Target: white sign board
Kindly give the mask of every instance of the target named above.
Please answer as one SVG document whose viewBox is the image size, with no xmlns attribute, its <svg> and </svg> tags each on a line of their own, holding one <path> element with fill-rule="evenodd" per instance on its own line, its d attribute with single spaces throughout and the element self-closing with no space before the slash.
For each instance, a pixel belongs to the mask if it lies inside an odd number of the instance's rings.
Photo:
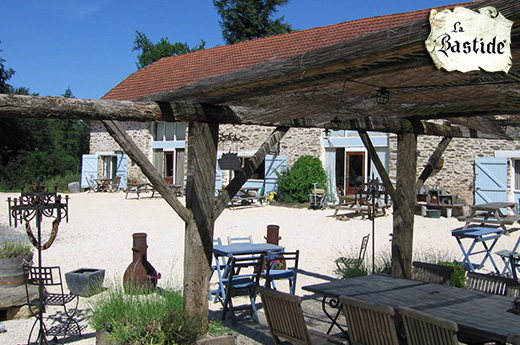
<svg viewBox="0 0 520 345">
<path fill-rule="evenodd" d="M 457 70 L 463 72 L 482 69 L 489 72 L 508 71 L 512 64 L 512 60 L 510 47 L 511 41 L 511 29 L 513 22 L 505 18 L 494 7 L 483 7 L 477 12 L 461 7 L 457 7 L 452 10 L 446 9 L 442 11 L 431 10 L 430 18 L 431 31 L 425 45 L 438 69 L 443 68 L 449 71 Z"/>
</svg>

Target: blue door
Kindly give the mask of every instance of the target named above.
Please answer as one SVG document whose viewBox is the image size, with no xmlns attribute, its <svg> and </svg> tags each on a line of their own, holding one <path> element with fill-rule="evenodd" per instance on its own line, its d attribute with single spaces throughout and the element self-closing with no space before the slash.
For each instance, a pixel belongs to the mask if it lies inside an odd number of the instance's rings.
<svg viewBox="0 0 520 345">
<path fill-rule="evenodd" d="M 88 188 L 89 185 L 87 181 L 87 177 L 91 181 L 92 185 L 95 185 L 94 179 L 96 179 L 98 174 L 98 157 L 97 153 L 92 155 L 82 155 L 82 163 L 81 184 L 81 188 Z"/>
<path fill-rule="evenodd" d="M 491 202 L 507 202 L 507 158 L 501 157 L 496 158 L 477 158 L 475 161 L 475 204 L 479 204 Z"/>
<path fill-rule="evenodd" d="M 119 154 L 117 155 L 117 159 L 116 176 L 117 176 L 121 177 L 120 188 L 122 189 L 126 188 L 127 180 L 128 160 L 128 156 L 125 154 Z"/>
</svg>

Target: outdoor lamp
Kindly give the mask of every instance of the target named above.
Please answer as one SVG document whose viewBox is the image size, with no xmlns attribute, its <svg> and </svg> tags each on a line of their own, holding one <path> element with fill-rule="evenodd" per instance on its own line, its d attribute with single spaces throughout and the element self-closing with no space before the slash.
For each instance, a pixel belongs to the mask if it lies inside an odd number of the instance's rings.
<svg viewBox="0 0 520 345">
<path fill-rule="evenodd" d="M 335 116 L 334 119 L 331 120 L 331 129 L 334 130 L 338 130 L 340 129 L 341 121 L 338 117 L 339 116 Z"/>
<path fill-rule="evenodd" d="M 378 89 L 375 96 L 377 104 L 379 104 L 383 105 L 388 103 L 390 94 L 386 87 L 380 87 L 382 88 Z"/>
<path fill-rule="evenodd" d="M 324 133 L 324 139 L 329 139 L 330 137 L 330 130 L 327 128 L 325 128 Z"/>
</svg>

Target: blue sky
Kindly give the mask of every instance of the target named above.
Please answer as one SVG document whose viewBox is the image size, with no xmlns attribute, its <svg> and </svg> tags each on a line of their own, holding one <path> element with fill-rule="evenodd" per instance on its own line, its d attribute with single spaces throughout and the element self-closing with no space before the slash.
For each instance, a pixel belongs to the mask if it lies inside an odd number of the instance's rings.
<svg viewBox="0 0 520 345">
<path fill-rule="evenodd" d="M 43 96 L 61 96 L 69 86 L 74 96 L 80 98 L 99 98 L 136 70 L 137 52 L 131 52 L 136 30 L 143 31 L 154 44 L 162 37 L 167 37 L 170 42 L 185 42 L 191 47 L 197 45 L 202 39 L 206 41 L 206 48 L 224 44 L 219 23 L 220 18 L 211 0 L 152 0 L 146 1 L 122 0 L 24 0 L 20 1 L 5 1 L 0 12 L 0 55 L 6 60 L 4 65 L 15 70 L 17 74 L 8 82 L 15 87 L 23 86 Z M 369 17 L 433 7 L 454 3 L 458 0 L 372 0 L 368 1 L 336 0 L 290 0 L 288 5 L 280 8 L 278 15 L 285 15 L 285 21 L 295 29 L 306 29 Z"/>
</svg>

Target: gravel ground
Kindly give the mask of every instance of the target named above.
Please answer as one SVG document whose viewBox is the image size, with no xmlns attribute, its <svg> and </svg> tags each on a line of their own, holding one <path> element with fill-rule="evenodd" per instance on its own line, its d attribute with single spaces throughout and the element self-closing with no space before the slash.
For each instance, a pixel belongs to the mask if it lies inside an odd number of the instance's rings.
<svg viewBox="0 0 520 345">
<path fill-rule="evenodd" d="M 120 281 L 124 271 L 132 260 L 132 233 L 147 232 L 148 260 L 162 275 L 159 286 L 182 286 L 184 224 L 162 198 L 145 195 L 139 201 L 133 194 L 127 200 L 124 193 L 87 193 L 69 194 L 69 223 L 62 222 L 55 242 L 49 249 L 42 252 L 43 265 L 61 265 L 62 274 L 80 268 L 102 268 L 106 270 L 105 286 Z M 358 216 L 342 221 L 332 218 L 333 210 L 312 210 L 301 208 L 251 205 L 225 210 L 215 223 L 215 237 L 221 237 L 225 243 L 228 235 L 238 237 L 252 235 L 255 242 L 264 242 L 267 224 L 276 224 L 280 226 L 280 244 L 288 250 L 300 250 L 300 270 L 296 293 L 304 299 L 304 310 L 311 328 L 326 330 L 327 324 L 318 299 L 300 288 L 306 285 L 323 282 L 334 278 L 334 259 L 343 255 L 357 256 L 361 239 L 365 235 L 372 232 L 373 223 Z M 414 248 L 417 256 L 439 255 L 461 260 L 463 254 L 449 231 L 462 225 L 456 218 L 426 218 L 415 216 Z M 242 319 L 236 328 L 227 320 L 223 323 L 239 333 L 239 344 L 272 344 L 261 307 L 259 311 L 260 324 L 256 324 L 249 319 Z M 0 344 L 11 345 L 26 343 L 33 319 L 3 321 L 7 332 L 0 334 Z M 375 256 L 389 255 L 392 226 L 392 215 L 375 219 Z M 4 207 L 0 207 L 0 241 L 7 239 L 26 239 L 24 227 L 13 228 L 9 226 L 7 202 Z M 84 317 L 88 304 L 87 298 L 80 298 L 81 324 L 85 327 L 83 338 L 67 338 L 66 343 L 78 345 L 95 344 L 95 334 Z M 500 238 L 495 250 L 511 248 L 517 237 L 516 233 L 508 237 Z M 210 317 L 220 318 L 221 305 L 210 302 Z M 44 240 L 50 234 L 50 222 L 46 221 L 42 228 Z M 15 198 L 18 194 L 0 193 L 0 199 Z M 372 258 L 372 237 L 367 252 L 367 258 Z"/>
</svg>

